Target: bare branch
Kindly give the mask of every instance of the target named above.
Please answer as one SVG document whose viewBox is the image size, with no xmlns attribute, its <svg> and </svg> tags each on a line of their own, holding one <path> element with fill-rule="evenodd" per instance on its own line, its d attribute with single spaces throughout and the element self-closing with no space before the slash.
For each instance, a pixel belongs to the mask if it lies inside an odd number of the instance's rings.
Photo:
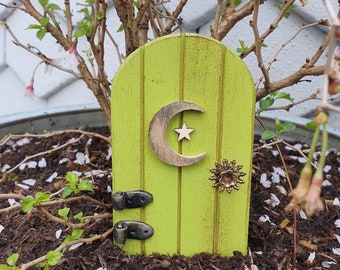
<svg viewBox="0 0 340 270">
<path fill-rule="evenodd" d="M 260 100 L 269 94 L 277 90 L 279 90 L 293 85 L 299 82 L 303 77 L 308 76 L 319 76 L 323 74 L 325 70 L 325 65 L 321 66 L 315 66 L 311 67 L 305 66 L 301 67 L 299 70 L 283 79 L 279 80 L 280 81 L 273 82 L 266 88 L 262 88 L 257 91 L 256 100 L 258 101 Z"/>
<path fill-rule="evenodd" d="M 265 87 L 270 84 L 270 80 L 268 70 L 264 67 L 261 51 L 261 47 L 262 41 L 260 38 L 258 28 L 258 16 L 260 1 L 258 0 L 254 0 L 254 4 L 253 21 L 250 23 L 253 29 L 255 44 L 255 54 L 257 58 L 258 66 L 260 69 L 263 75 L 264 79 L 264 85 Z"/>
<path fill-rule="evenodd" d="M 238 10 L 234 10 L 230 13 L 226 13 L 223 15 L 218 27 L 217 31 L 215 30 L 213 37 L 218 40 L 222 40 L 235 25 L 239 21 L 252 13 L 254 5 L 254 0 L 251 0 L 243 6 Z"/>
<path fill-rule="evenodd" d="M 287 0 L 277 16 L 274 20 L 270 25 L 268 29 L 261 35 L 260 40 L 264 41 L 268 35 L 269 35 L 275 30 L 276 30 L 279 23 L 284 17 L 284 15 L 288 9 L 295 1 L 296 0 Z M 249 54 L 254 51 L 256 46 L 255 43 L 251 45 L 248 51 L 241 54 L 240 57 L 243 58 L 247 56 Z"/>
</svg>

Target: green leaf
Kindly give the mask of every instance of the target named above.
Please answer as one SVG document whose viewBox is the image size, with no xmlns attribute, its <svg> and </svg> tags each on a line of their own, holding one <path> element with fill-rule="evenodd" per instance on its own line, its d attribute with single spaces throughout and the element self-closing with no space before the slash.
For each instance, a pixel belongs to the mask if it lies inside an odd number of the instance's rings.
<svg viewBox="0 0 340 270">
<path fill-rule="evenodd" d="M 85 17 L 89 16 L 90 13 L 89 12 L 88 7 L 87 9 L 86 7 L 81 9 L 77 12 L 81 13 L 85 13 L 84 14 Z"/>
<path fill-rule="evenodd" d="M 26 213 L 30 211 L 33 207 L 35 203 L 35 199 L 31 197 L 28 197 L 24 198 L 21 202 L 21 207 L 23 212 Z"/>
<path fill-rule="evenodd" d="M 315 130 L 317 126 L 313 120 L 311 121 L 307 123 L 306 123 L 305 127 L 309 130 L 314 131 Z"/>
<path fill-rule="evenodd" d="M 49 0 L 39 0 L 39 2 L 43 8 L 44 7 L 47 5 Z"/>
<path fill-rule="evenodd" d="M 39 40 L 42 40 L 44 37 L 46 33 L 46 30 L 44 29 L 42 29 L 38 31 L 36 35 Z"/>
<path fill-rule="evenodd" d="M 68 186 L 65 186 L 65 187 L 62 194 L 62 198 L 66 198 L 71 195 L 73 191 L 70 187 L 71 186 L 66 185 Z"/>
<path fill-rule="evenodd" d="M 82 28 L 81 28 L 76 31 L 75 32 L 73 35 L 75 38 L 78 38 L 86 35 L 86 33 L 84 29 Z"/>
<path fill-rule="evenodd" d="M 34 266 L 38 268 L 42 268 L 46 267 L 46 261 L 42 261 L 44 262 L 40 262 L 34 265 Z"/>
<path fill-rule="evenodd" d="M 42 29 L 42 26 L 40 25 L 35 24 L 31 24 L 25 29 Z"/>
<path fill-rule="evenodd" d="M 137 8 L 140 8 L 140 3 L 137 1 L 133 1 L 133 5 Z"/>
<path fill-rule="evenodd" d="M 281 132 L 283 129 L 282 125 L 279 119 L 275 117 L 275 126 L 277 133 L 281 133 Z"/>
<path fill-rule="evenodd" d="M 249 49 L 245 44 L 243 40 L 239 40 L 239 43 L 241 47 L 236 49 L 237 52 L 240 53 L 246 53 Z"/>
<path fill-rule="evenodd" d="M 105 18 L 105 16 L 103 12 L 99 12 L 96 17 L 98 21 L 99 21 Z"/>
<path fill-rule="evenodd" d="M 67 236 L 65 240 L 65 242 L 71 242 L 75 240 L 78 240 L 81 236 L 82 235 L 84 230 L 80 229 L 74 229 L 76 230 L 72 231 L 72 234 Z"/>
<path fill-rule="evenodd" d="M 284 92 L 280 92 L 276 97 L 276 99 L 284 99 L 288 100 L 292 102 L 294 102 L 294 100 L 290 95 L 289 93 Z"/>
<path fill-rule="evenodd" d="M 292 14 L 291 13 L 290 11 L 294 9 L 295 7 L 296 9 L 296 4 L 295 6 L 294 4 L 290 6 L 283 15 L 283 17 L 288 18 L 290 18 L 288 17 Z M 285 4 L 275 4 L 275 6 L 277 6 L 280 11 L 283 9 L 284 5 Z"/>
<path fill-rule="evenodd" d="M 265 130 L 262 134 L 261 138 L 262 140 L 266 140 L 274 138 L 276 135 L 273 131 L 269 130 Z"/>
<path fill-rule="evenodd" d="M 121 32 L 124 31 L 124 27 L 123 24 L 121 24 L 117 31 L 117 32 Z"/>
<path fill-rule="evenodd" d="M 71 234 L 74 240 L 76 240 L 80 238 L 84 231 L 83 229 L 76 229 L 71 233 L 73 234 Z"/>
<path fill-rule="evenodd" d="M 78 189 L 81 191 L 93 191 L 93 186 L 90 180 L 82 180 L 78 185 Z"/>
<path fill-rule="evenodd" d="M 50 251 L 48 251 L 46 255 L 46 260 L 47 258 L 48 264 L 49 266 L 53 266 L 57 264 L 58 264 L 59 261 L 63 255 L 62 253 L 54 250 Z"/>
<path fill-rule="evenodd" d="M 287 122 L 286 122 L 281 125 L 282 129 L 283 130 L 279 133 L 288 132 L 294 130 L 296 127 L 293 123 Z"/>
<path fill-rule="evenodd" d="M 65 177 L 68 182 L 70 187 L 72 190 L 76 189 L 76 183 L 77 183 L 79 178 L 78 177 L 75 173 L 69 172 L 67 172 L 66 177 Z"/>
<path fill-rule="evenodd" d="M 49 18 L 47 17 L 42 17 L 40 20 L 41 27 L 42 26 L 45 28 L 49 22 Z"/>
<path fill-rule="evenodd" d="M 16 262 L 18 261 L 19 255 L 18 253 L 13 253 L 12 255 L 8 257 L 6 261 L 8 262 L 6 263 L 10 266 L 15 266 Z"/>
<path fill-rule="evenodd" d="M 68 214 L 69 214 L 70 208 L 66 207 L 62 209 L 59 209 L 58 211 L 58 215 L 62 217 L 63 217 L 63 218 L 66 222 L 67 218 Z"/>
<path fill-rule="evenodd" d="M 271 106 L 274 104 L 274 98 L 273 98 L 269 96 L 264 99 L 261 99 L 259 102 L 259 111 L 262 112 L 266 110 Z"/>
<path fill-rule="evenodd" d="M 41 192 L 37 192 L 34 197 L 35 197 L 35 202 L 36 200 L 35 204 L 39 204 L 41 202 L 45 202 L 50 200 L 51 196 L 48 194 Z"/>
<path fill-rule="evenodd" d="M 62 10 L 57 4 L 51 3 L 53 4 L 50 4 L 46 7 L 50 10 L 53 11 L 58 10 Z"/>
<path fill-rule="evenodd" d="M 79 212 L 78 214 L 74 215 L 74 218 L 80 220 L 78 221 L 83 222 L 83 212 Z"/>
<path fill-rule="evenodd" d="M 236 7 L 240 5 L 242 2 L 242 0 L 235 0 L 235 5 Z"/>
</svg>

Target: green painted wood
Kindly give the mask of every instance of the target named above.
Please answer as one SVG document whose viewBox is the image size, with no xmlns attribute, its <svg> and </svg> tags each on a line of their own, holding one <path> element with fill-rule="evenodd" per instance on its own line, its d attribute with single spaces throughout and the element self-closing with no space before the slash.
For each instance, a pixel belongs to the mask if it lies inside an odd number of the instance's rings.
<svg viewBox="0 0 340 270">
<path fill-rule="evenodd" d="M 122 65 L 115 76 L 112 87 L 112 164 L 113 192 L 134 189 L 142 189 L 152 193 L 155 200 L 143 209 L 126 209 L 120 212 L 114 211 L 114 223 L 124 219 L 143 221 L 154 227 L 154 236 L 144 241 L 128 239 L 122 248 L 132 254 L 149 254 L 154 253 L 191 255 L 201 252 L 217 253 L 229 256 L 236 250 L 245 254 L 247 250 L 253 129 L 255 94 L 252 77 L 244 64 L 239 57 L 221 43 L 204 36 L 193 34 L 177 34 L 160 38 L 148 43 L 129 56 Z M 205 112 L 191 111 L 184 111 L 172 118 L 166 131 L 167 142 L 175 152 L 190 156 L 206 152 L 206 157 L 194 165 L 182 167 L 172 166 L 161 161 L 152 151 L 148 137 L 149 125 L 155 114 L 164 106 L 176 101 L 189 101 L 203 108 Z M 209 169 L 215 167 L 215 161 L 220 161 L 224 158 L 235 161 L 243 166 L 245 184 L 240 185 L 240 191 L 233 190 L 230 194 L 225 191 L 221 193 L 212 186 L 212 182 L 208 179 L 211 174 Z M 189 140 L 177 141 L 178 135 L 173 129 L 181 127 L 183 122 L 194 129 Z"/>
</svg>

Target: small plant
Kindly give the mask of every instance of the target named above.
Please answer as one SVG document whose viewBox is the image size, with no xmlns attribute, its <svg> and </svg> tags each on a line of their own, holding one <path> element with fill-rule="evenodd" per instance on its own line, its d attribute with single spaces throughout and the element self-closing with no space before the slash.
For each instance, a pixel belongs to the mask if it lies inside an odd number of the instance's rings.
<svg viewBox="0 0 340 270">
<path fill-rule="evenodd" d="M 76 229 L 72 231 L 71 235 L 68 235 L 65 240 L 65 242 L 71 242 L 79 239 L 82 235 L 84 231 L 83 229 Z"/>
<path fill-rule="evenodd" d="M 13 253 L 12 255 L 8 257 L 6 261 L 7 262 L 7 266 L 6 264 L 0 264 L 0 270 L 20 270 L 20 268 L 15 266 L 18 260 L 19 256 L 19 254 L 17 253 Z"/>
<path fill-rule="evenodd" d="M 58 215 L 62 217 L 65 222 L 69 221 L 68 220 L 68 215 L 70 211 L 70 208 L 66 207 L 62 209 L 59 209 L 58 211 Z"/>
<path fill-rule="evenodd" d="M 257 113 L 258 114 L 269 109 L 275 102 L 276 101 L 280 99 L 284 99 L 294 103 L 294 99 L 291 97 L 289 93 L 274 91 L 265 98 L 260 100 L 259 103 L 259 107 Z"/>
<path fill-rule="evenodd" d="M 279 119 L 275 118 L 275 132 L 270 130 L 265 130 L 262 134 L 261 138 L 262 140 L 266 140 L 270 139 L 277 138 L 279 134 L 285 133 L 290 131 L 294 130 L 296 126 L 293 124 L 289 122 L 280 123 L 282 122 Z"/>
<path fill-rule="evenodd" d="M 74 218 L 78 220 L 79 220 L 80 223 L 83 223 L 84 221 L 83 216 L 83 212 L 79 212 L 78 214 L 74 215 Z"/>
<path fill-rule="evenodd" d="M 249 51 L 249 48 L 246 46 L 244 41 L 243 40 L 239 40 L 240 47 L 236 49 L 236 52 L 242 54 L 243 54 Z"/>
<path fill-rule="evenodd" d="M 51 196 L 48 194 L 42 192 L 38 192 L 34 195 L 34 199 L 33 197 L 27 197 L 23 199 L 21 203 L 22 211 L 25 213 L 29 212 L 33 207 L 38 206 L 41 202 L 45 202 L 50 200 Z"/>
<path fill-rule="evenodd" d="M 93 191 L 93 187 L 91 181 L 89 180 L 85 180 L 79 181 L 79 178 L 75 173 L 69 172 L 68 171 L 65 178 L 68 183 L 65 187 L 62 196 L 64 198 L 66 198 L 72 194 L 72 193 L 77 194 L 82 191 Z"/>
<path fill-rule="evenodd" d="M 296 5 L 292 4 L 292 6 L 291 4 L 285 12 L 284 11 L 283 18 L 284 16 L 287 20 L 290 17 L 291 13 L 292 10 L 297 7 Z M 284 7 L 285 4 L 275 4 L 276 7 L 281 11 Z"/>
<path fill-rule="evenodd" d="M 58 264 L 63 255 L 63 253 L 58 251 L 52 250 L 53 251 L 48 251 L 46 255 L 46 260 L 42 262 L 37 263 L 35 266 L 35 267 L 39 267 L 44 269 L 45 270 L 51 269 L 50 268 L 50 266 L 54 266 Z"/>
</svg>

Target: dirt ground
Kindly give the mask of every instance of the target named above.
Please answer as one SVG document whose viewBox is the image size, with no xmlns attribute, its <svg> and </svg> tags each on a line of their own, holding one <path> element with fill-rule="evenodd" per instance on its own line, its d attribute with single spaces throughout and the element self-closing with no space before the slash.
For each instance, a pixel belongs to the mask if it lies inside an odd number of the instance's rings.
<svg viewBox="0 0 340 270">
<path fill-rule="evenodd" d="M 40 191 L 53 194 L 55 200 L 62 196 L 58 192 L 65 184 L 65 174 L 69 171 L 75 171 L 93 181 L 94 192 L 85 192 L 86 197 L 73 201 L 43 206 L 47 211 L 56 217 L 59 208 L 70 207 L 71 216 L 82 211 L 84 216 L 111 213 L 111 185 L 110 170 L 111 164 L 109 143 L 96 133 L 109 136 L 107 128 L 92 130 L 97 134 L 86 134 L 70 132 L 33 137 L 28 136 L 12 137 L 0 142 L 0 169 L 2 177 L 0 181 L 0 264 L 6 263 L 6 259 L 13 253 L 20 253 L 17 265 L 31 261 L 60 246 L 72 229 L 51 220 L 37 207 L 25 215 L 15 203 L 19 201 L 21 195 L 26 196 Z M 249 253 L 244 256 L 236 251 L 232 258 L 208 254 L 198 254 L 192 257 L 160 255 L 156 254 L 149 256 L 130 256 L 114 245 L 110 231 L 112 227 L 112 218 L 108 217 L 93 220 L 84 227 L 83 238 L 108 233 L 106 237 L 87 243 L 66 251 L 58 264 L 50 269 L 193 269 L 289 269 L 293 258 L 293 242 L 294 220 L 293 213 L 285 213 L 284 208 L 288 202 L 289 185 L 284 173 L 282 163 L 275 146 L 260 148 L 264 143 L 255 137 L 254 150 L 249 236 Z M 296 232 L 296 269 L 340 269 L 340 152 L 330 149 L 326 161 L 324 185 L 322 189 L 322 197 L 325 201 L 326 209 L 308 220 L 301 209 L 297 209 Z M 293 187 L 295 185 L 304 160 L 298 152 L 281 143 L 280 145 Z M 303 150 L 309 147 L 305 142 L 290 142 L 294 147 Z M 3 194 L 13 193 L 19 195 L 10 200 Z M 61 232 L 61 236 L 57 238 L 56 231 Z"/>
</svg>

